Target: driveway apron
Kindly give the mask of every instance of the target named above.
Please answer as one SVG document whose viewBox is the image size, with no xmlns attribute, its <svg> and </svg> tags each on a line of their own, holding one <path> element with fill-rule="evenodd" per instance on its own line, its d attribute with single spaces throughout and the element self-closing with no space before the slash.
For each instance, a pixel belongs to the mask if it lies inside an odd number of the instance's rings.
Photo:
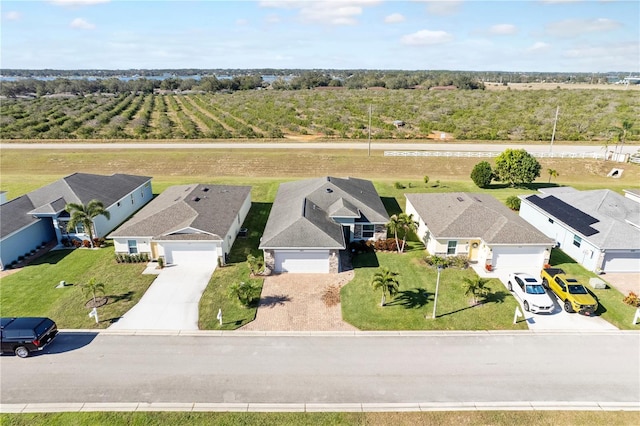
<svg viewBox="0 0 640 426">
<path fill-rule="evenodd" d="M 215 265 L 189 264 L 176 264 L 164 268 L 138 303 L 109 328 L 123 330 L 197 330 L 199 313 L 198 305 L 203 292 L 206 288 L 210 278 L 215 269 Z"/>
</svg>

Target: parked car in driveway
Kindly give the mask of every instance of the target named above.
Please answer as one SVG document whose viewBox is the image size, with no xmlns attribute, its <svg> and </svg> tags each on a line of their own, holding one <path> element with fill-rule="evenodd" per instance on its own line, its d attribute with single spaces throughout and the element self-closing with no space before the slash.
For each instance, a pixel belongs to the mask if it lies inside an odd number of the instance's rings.
<svg viewBox="0 0 640 426">
<path fill-rule="evenodd" d="M 508 280 L 508 289 L 514 293 L 522 302 L 525 310 L 535 313 L 549 313 L 553 311 L 554 305 L 553 301 L 547 293 L 539 280 L 530 274 L 522 273 L 510 273 Z"/>
<path fill-rule="evenodd" d="M 541 271 L 542 284 L 553 292 L 562 303 L 563 301 L 565 311 L 569 313 L 579 312 L 581 314 L 588 316 L 594 315 L 598 307 L 598 303 L 594 296 L 575 278 L 567 275 L 562 269 L 556 268 L 546 268 Z"/>
<path fill-rule="evenodd" d="M 43 349 L 52 342 L 58 332 L 56 323 L 52 319 L 41 317 L 22 317 L 14 318 L 0 318 L 0 353 L 13 353 L 21 358 L 25 358 L 29 356 L 30 352 L 39 351 Z"/>
</svg>

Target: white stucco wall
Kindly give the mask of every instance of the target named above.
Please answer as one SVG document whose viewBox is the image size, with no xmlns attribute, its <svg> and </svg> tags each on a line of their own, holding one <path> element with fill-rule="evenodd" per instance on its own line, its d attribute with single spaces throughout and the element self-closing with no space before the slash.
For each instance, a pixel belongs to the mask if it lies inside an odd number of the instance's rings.
<svg viewBox="0 0 640 426">
<path fill-rule="evenodd" d="M 94 219 L 95 237 L 103 237 L 120 225 L 133 214 L 153 199 L 151 182 L 149 181 L 128 194 L 117 202 L 109 206 L 105 206 L 106 210 L 110 212 L 110 219 L 108 220 L 103 216 L 99 216 Z"/>
<path fill-rule="evenodd" d="M 596 271 L 601 265 L 603 257 L 600 249 L 589 242 L 586 237 L 576 233 L 566 225 L 558 221 L 552 219 L 553 223 L 549 220 L 549 216 L 544 212 L 540 210 L 523 200 L 519 214 L 521 217 L 547 236 L 555 240 L 559 245 L 560 249 L 590 271 Z M 578 248 L 574 243 L 574 235 L 579 236 L 582 240 Z"/>
</svg>

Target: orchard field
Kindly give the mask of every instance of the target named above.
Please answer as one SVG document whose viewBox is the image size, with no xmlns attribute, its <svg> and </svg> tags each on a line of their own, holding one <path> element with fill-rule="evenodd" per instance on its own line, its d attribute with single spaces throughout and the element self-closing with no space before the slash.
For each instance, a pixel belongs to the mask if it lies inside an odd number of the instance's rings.
<svg viewBox="0 0 640 426">
<path fill-rule="evenodd" d="M 457 140 L 548 141 L 552 133 L 556 107 L 561 107 L 555 139 L 559 141 L 580 141 L 603 145 L 614 141 L 612 128 L 619 127 L 624 120 L 634 121 L 640 114 L 640 97 L 637 90 L 567 90 L 559 88 L 552 90 L 376 90 L 368 89 L 352 90 L 341 88 L 333 90 L 256 90 L 227 93 L 153 94 L 126 93 L 117 95 L 95 94 L 80 96 L 44 96 L 32 99 L 2 99 L 0 103 L 0 137 L 7 142 L 13 139 L 76 139 L 80 140 L 147 139 L 171 140 L 182 139 L 279 139 L 289 137 L 304 137 L 308 139 L 365 139 L 369 137 L 369 108 L 371 104 L 371 138 L 376 139 L 427 139 L 432 132 L 447 132 Z M 404 126 L 396 128 L 394 120 L 404 121 Z M 628 142 L 638 137 L 627 135 Z"/>
</svg>

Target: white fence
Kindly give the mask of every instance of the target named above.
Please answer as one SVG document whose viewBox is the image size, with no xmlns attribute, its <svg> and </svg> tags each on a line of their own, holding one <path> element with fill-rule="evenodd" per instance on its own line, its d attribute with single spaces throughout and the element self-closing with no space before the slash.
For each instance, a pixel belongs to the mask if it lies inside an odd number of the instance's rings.
<svg viewBox="0 0 640 426">
<path fill-rule="evenodd" d="M 497 157 L 501 152 L 476 152 L 454 151 L 384 151 L 384 156 L 399 157 L 445 157 L 488 158 Z M 549 152 L 531 152 L 530 154 L 535 157 L 544 158 L 569 158 L 592 159 L 604 159 L 604 154 L 592 153 L 594 152 L 587 153 Z"/>
</svg>

